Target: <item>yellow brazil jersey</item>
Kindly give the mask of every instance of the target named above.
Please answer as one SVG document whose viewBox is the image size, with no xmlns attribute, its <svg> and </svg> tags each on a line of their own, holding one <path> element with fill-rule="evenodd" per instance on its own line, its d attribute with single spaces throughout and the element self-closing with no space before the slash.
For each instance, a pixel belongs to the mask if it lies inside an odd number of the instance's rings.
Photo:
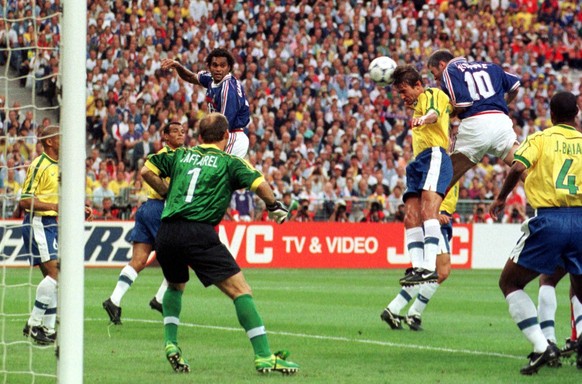
<svg viewBox="0 0 582 384">
<path fill-rule="evenodd" d="M 457 182 L 448 192 L 441 204 L 439 211 L 448 213 L 449 215 L 453 215 L 456 211 L 457 201 L 458 203 L 459 189 L 459 182 Z"/>
<path fill-rule="evenodd" d="M 143 183 L 148 192 L 148 198 L 151 199 L 164 200 L 164 198 L 158 194 L 155 190 L 146 183 Z M 166 145 L 156 153 L 162 153 L 170 152 L 174 151 L 171 148 Z M 170 179 L 169 177 L 165 179 L 168 184 L 170 180 Z"/>
<path fill-rule="evenodd" d="M 571 126 L 560 124 L 528 136 L 515 153 L 515 161 L 520 161 L 529 169 L 525 182 L 525 190 L 527 199 L 532 208 L 555 207 L 582 207 L 582 134 Z"/>
<path fill-rule="evenodd" d="M 449 115 L 451 110 L 449 97 L 441 90 L 436 88 L 427 88 L 418 98 L 414 108 L 414 118 L 418 118 L 424 116 L 428 111 L 433 110 L 437 113 L 438 118 L 435 123 L 420 126 L 412 128 L 413 151 L 415 156 L 427 149 L 433 147 L 441 147 L 446 150 L 449 148 Z"/>
<path fill-rule="evenodd" d="M 33 160 L 28 169 L 25 181 L 23 185 L 21 198 L 36 198 L 42 202 L 52 203 L 57 204 L 59 199 L 58 193 L 59 191 L 59 169 L 58 162 L 51 158 L 45 153 Z M 55 211 L 38 211 L 33 214 L 40 216 L 56 216 L 59 214 Z"/>
<path fill-rule="evenodd" d="M 120 195 L 120 191 L 126 188 L 130 188 L 130 184 L 126 180 L 122 180 L 120 183 L 117 179 L 110 181 L 108 184 L 108 188 L 113 192 L 115 196 L 119 196 Z"/>
</svg>

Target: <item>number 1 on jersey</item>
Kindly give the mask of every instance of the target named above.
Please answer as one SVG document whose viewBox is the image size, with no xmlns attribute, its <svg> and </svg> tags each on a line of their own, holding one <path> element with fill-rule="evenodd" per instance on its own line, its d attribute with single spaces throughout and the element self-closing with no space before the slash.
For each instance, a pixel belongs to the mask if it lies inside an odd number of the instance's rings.
<svg viewBox="0 0 582 384">
<path fill-rule="evenodd" d="M 188 170 L 188 175 L 192 175 L 192 177 L 189 184 L 185 201 L 189 203 L 192 202 L 197 182 L 201 169 L 200 168 L 196 168 L 189 171 Z"/>
<path fill-rule="evenodd" d="M 556 189 L 567 189 L 570 194 L 577 194 L 578 188 L 576 185 L 576 175 L 568 175 L 568 172 L 572 164 L 573 160 L 572 159 L 568 159 L 564 161 L 564 162 L 561 168 L 555 184 Z M 563 182 L 566 180 L 566 183 Z"/>
</svg>

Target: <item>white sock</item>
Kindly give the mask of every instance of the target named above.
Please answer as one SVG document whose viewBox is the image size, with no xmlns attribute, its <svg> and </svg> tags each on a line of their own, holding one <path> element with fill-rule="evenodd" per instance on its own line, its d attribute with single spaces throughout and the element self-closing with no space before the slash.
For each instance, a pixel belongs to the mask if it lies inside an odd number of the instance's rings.
<svg viewBox="0 0 582 384">
<path fill-rule="evenodd" d="M 424 257 L 422 265 L 422 268 L 432 271 L 436 271 L 436 260 L 437 254 L 439 250 L 439 240 L 442 235 L 440 225 L 438 219 L 431 219 L 423 222 L 424 232 Z"/>
<path fill-rule="evenodd" d="M 575 322 L 576 333 L 577 335 L 577 340 L 581 340 L 582 336 L 582 304 L 578 299 L 576 295 L 574 295 L 571 300 L 572 304 Z"/>
<path fill-rule="evenodd" d="M 409 309 L 408 316 L 414 316 L 412 315 L 421 316 L 429 302 L 432 297 L 439 287 L 439 283 L 426 283 L 420 285 L 419 292 L 415 300 Z"/>
<path fill-rule="evenodd" d="M 547 285 L 543 285 L 539 287 L 538 302 L 538 316 L 541 329 L 547 339 L 556 343 L 555 326 L 555 315 L 557 308 L 557 300 L 555 291 L 555 287 Z"/>
<path fill-rule="evenodd" d="M 163 298 L 168 286 L 168 283 L 166 279 L 163 279 L 163 280 L 155 296 L 156 300 L 158 303 L 162 303 L 163 302 Z"/>
<path fill-rule="evenodd" d="M 396 297 L 390 302 L 386 308 L 391 312 L 398 315 L 403 308 L 409 303 L 411 299 L 417 295 L 419 288 L 416 284 L 413 286 L 404 286 Z"/>
<path fill-rule="evenodd" d="M 548 343 L 539 325 L 537 317 L 537 313 L 535 305 L 528 295 L 522 290 L 517 290 L 506 296 L 506 300 L 509 306 L 509 312 L 512 318 L 527 339 L 532 343 L 534 352 L 538 353 L 542 353 L 548 348 Z"/>
<path fill-rule="evenodd" d="M 55 330 L 56 321 L 57 313 L 58 289 L 58 283 L 57 285 L 57 289 L 54 290 L 53 297 L 43 317 L 42 323 L 50 332 L 48 333 L 53 333 Z"/>
<path fill-rule="evenodd" d="M 424 256 L 424 233 L 422 227 L 413 227 L 415 228 L 406 229 L 405 234 L 406 244 L 409 256 L 411 260 L 412 266 L 414 268 L 420 267 L 422 263 Z"/>
<path fill-rule="evenodd" d="M 116 306 L 120 306 L 121 300 L 132 284 L 137 278 L 138 274 L 133 267 L 132 268 L 129 264 L 124 267 L 120 273 L 116 286 L 110 298 L 111 300 Z"/>
<path fill-rule="evenodd" d="M 49 307 L 52 302 L 55 295 L 57 291 L 57 281 L 49 276 L 45 276 L 43 280 L 39 284 L 37 288 L 36 293 L 35 301 L 28 323 L 31 326 L 40 326 L 46 311 Z"/>
</svg>

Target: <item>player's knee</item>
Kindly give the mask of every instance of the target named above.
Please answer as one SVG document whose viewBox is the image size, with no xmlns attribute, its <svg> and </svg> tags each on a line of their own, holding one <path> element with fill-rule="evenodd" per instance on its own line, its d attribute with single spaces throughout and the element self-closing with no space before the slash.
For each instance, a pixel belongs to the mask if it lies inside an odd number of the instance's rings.
<svg viewBox="0 0 582 384">
<path fill-rule="evenodd" d="M 143 257 L 139 256 L 137 258 L 135 254 L 134 255 L 129 263 L 132 268 L 138 273 L 139 273 L 146 267 L 147 257 L 148 256 Z"/>
<path fill-rule="evenodd" d="M 511 283 L 510 279 L 507 278 L 502 274 L 499 280 L 499 287 L 505 297 L 506 297 L 513 292 L 519 289 L 515 284 Z"/>
</svg>

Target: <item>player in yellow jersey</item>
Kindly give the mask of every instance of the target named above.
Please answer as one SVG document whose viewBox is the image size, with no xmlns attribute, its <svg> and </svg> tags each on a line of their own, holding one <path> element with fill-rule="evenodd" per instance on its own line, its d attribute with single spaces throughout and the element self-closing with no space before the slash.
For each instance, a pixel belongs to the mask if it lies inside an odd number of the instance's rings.
<svg viewBox="0 0 582 384">
<path fill-rule="evenodd" d="M 59 182 L 60 172 L 58 163 L 60 143 L 59 128 L 55 126 L 49 126 L 42 131 L 40 139 L 43 148 L 43 152 L 40 156 L 33 160 L 28 169 L 19 204 L 21 208 L 25 210 L 22 232 L 25 252 L 29 255 L 31 264 L 40 268 L 44 278 L 38 285 L 34 304 L 31 314 L 23 330 L 23 334 L 32 338 L 36 343 L 44 345 L 54 343 L 56 338 L 55 324 L 56 320 L 58 265 L 57 259 L 58 241 L 58 226 L 57 222 L 59 194 Z M 91 210 L 86 207 L 86 214 L 90 216 Z"/>
<path fill-rule="evenodd" d="M 424 88 L 420 74 L 412 65 L 397 66 L 393 74 L 393 87 L 400 95 L 408 107 L 414 110 L 411 122 L 413 151 L 415 158 L 406 168 L 407 184 L 403 199 L 407 208 L 404 222 L 406 230 L 406 240 L 412 263 L 412 270 L 400 281 L 403 286 L 437 281 L 438 277 L 435 266 L 439 242 L 443 241 L 438 218 L 439 208 L 452 177 L 452 164 L 447 151 L 449 144 L 449 114 L 451 110 L 449 99 L 444 92 L 436 88 Z"/>
<path fill-rule="evenodd" d="M 529 356 L 528 364 L 521 369 L 522 374 L 531 375 L 547 364 L 556 364 L 559 358 L 559 350 L 555 344 L 548 342 L 539 324 L 536 306 L 524 290 L 525 286 L 540 274 L 552 274 L 561 263 L 570 274 L 571 287 L 578 300 L 572 303 L 578 338 L 582 332 L 582 255 L 582 237 L 579 232 L 582 227 L 582 133 L 576 129 L 576 116 L 578 112 L 575 96 L 567 91 L 554 94 L 550 102 L 550 112 L 553 126 L 529 136 L 516 152 L 513 164 L 498 196 L 491 205 L 490 212 L 494 219 L 503 211 L 506 199 L 526 170 L 525 190 L 528 201 L 536 211 L 536 215 L 522 223 L 523 234 L 512 251 L 500 277 L 499 285 L 509 306 L 511 316 L 525 336 L 533 344 L 533 351 Z M 579 343 L 577 350 L 577 366 L 582 369 L 582 348 Z"/>
<path fill-rule="evenodd" d="M 402 324 L 406 323 L 411 330 L 418 331 L 422 330 L 421 325 L 421 317 L 427 305 L 438 288 L 449 276 L 451 267 L 451 261 L 450 257 L 453 234 L 452 224 L 453 222 L 452 216 L 455 212 L 458 199 L 459 182 L 450 189 L 441 205 L 438 219 L 441 226 L 442 241 L 439 242 L 439 248 L 436 260 L 436 271 L 438 275 L 438 282 L 403 286 L 398 294 L 387 306 L 381 314 L 381 319 L 387 323 L 393 329 L 402 329 Z M 401 316 L 400 313 L 405 306 L 413 299 L 411 298 L 416 298 L 410 307 L 406 316 Z"/>
<path fill-rule="evenodd" d="M 157 232 L 161 223 L 161 217 L 165 200 L 154 190 L 148 186 L 149 193 L 147 201 L 141 205 L 136 214 L 135 226 L 131 232 L 129 240 L 133 243 L 131 260 L 121 271 L 116 285 L 110 297 L 102 303 L 103 307 L 108 314 L 111 322 L 117 325 L 121 325 L 121 300 L 141 271 L 145 268 L 148 257 L 153 249 Z M 166 145 L 158 153 L 170 152 L 184 145 L 185 137 L 184 127 L 178 122 L 171 122 L 162 129 L 162 135 Z M 156 295 L 150 302 L 150 307 L 162 313 L 162 300 L 168 284 L 165 278 Z"/>
</svg>

